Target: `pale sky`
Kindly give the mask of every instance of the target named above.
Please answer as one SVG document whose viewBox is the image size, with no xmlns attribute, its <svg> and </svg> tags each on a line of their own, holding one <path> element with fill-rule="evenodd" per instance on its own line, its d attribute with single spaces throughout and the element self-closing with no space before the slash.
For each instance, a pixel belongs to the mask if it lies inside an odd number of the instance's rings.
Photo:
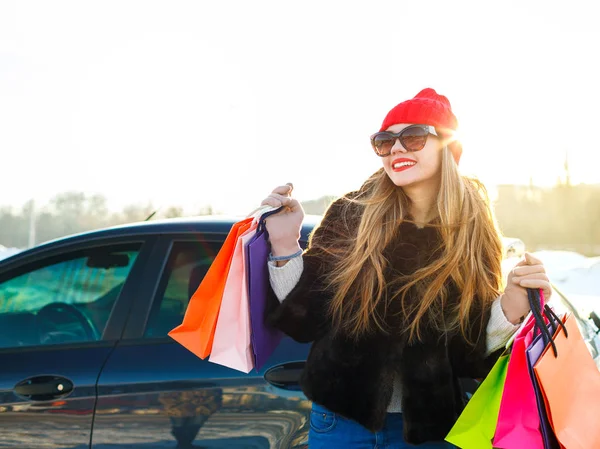
<svg viewBox="0 0 600 449">
<path fill-rule="evenodd" d="M 339 195 L 358 186 L 382 163 L 369 146 L 368 136 L 377 130 L 388 109 L 428 86 L 449 97 L 459 121 L 465 149 L 461 165 L 462 173 L 479 176 L 490 188 L 499 183 L 553 184 L 561 172 L 565 151 L 569 151 L 573 182 L 600 182 L 598 133 L 600 120 L 600 15 L 597 1 L 361 1 L 107 1 L 14 1 L 0 2 L 0 204 L 21 204 L 33 197 L 41 208 L 56 193 L 71 190 L 106 194 L 112 207 L 151 201 L 157 206 L 181 205 L 188 211 L 210 204 L 223 213 L 248 213 L 277 185 L 293 181 L 298 199 L 307 200 L 326 194 Z"/>
</svg>

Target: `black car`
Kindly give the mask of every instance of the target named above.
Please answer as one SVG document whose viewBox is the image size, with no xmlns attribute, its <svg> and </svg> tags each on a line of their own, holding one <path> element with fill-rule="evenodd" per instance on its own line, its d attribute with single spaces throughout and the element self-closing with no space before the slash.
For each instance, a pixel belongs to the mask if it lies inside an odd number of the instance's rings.
<svg viewBox="0 0 600 449">
<path fill-rule="evenodd" d="M 175 219 L 128 225 L 86 233 L 53 241 L 15 255 L 0 262 L 0 448 L 136 448 L 140 449 L 186 447 L 221 448 L 283 448 L 304 447 L 307 443 L 310 403 L 299 389 L 298 380 L 310 346 L 284 338 L 263 369 L 246 374 L 200 359 L 172 340 L 166 333 L 181 323 L 190 297 L 200 283 L 236 218 L 201 217 L 192 219 Z M 308 216 L 303 227 L 301 244 L 306 245 L 307 235 L 320 218 Z"/>
</svg>

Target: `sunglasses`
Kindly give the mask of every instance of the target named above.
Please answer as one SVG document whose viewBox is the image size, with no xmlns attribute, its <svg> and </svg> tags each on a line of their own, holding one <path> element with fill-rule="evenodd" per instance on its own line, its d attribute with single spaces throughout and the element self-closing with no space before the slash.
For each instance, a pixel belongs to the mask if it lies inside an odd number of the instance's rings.
<svg viewBox="0 0 600 449">
<path fill-rule="evenodd" d="M 370 138 L 372 147 L 378 156 L 384 157 L 389 155 L 397 140 L 399 140 L 402 147 L 411 152 L 415 151 L 419 151 L 423 149 L 430 134 L 438 136 L 434 127 L 427 125 L 412 125 L 405 128 L 398 133 L 394 133 L 386 131 L 379 132 L 374 134 Z"/>
</svg>

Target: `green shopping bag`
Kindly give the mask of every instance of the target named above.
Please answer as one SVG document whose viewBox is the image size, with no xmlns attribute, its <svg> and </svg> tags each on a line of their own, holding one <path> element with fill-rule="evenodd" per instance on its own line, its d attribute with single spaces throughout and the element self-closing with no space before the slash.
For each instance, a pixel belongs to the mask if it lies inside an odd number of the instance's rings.
<svg viewBox="0 0 600 449">
<path fill-rule="evenodd" d="M 492 443 L 496 428 L 509 359 L 509 351 L 507 350 L 499 358 L 487 376 L 479 386 L 469 401 L 445 440 L 463 449 L 492 449 Z"/>
</svg>

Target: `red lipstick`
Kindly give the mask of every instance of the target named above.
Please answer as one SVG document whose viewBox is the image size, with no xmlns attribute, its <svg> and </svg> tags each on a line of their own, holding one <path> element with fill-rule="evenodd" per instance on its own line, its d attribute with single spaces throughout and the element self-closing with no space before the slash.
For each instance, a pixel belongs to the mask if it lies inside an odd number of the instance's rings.
<svg viewBox="0 0 600 449">
<path fill-rule="evenodd" d="M 397 158 L 392 161 L 391 166 L 393 171 L 395 172 L 399 172 L 404 171 L 411 168 L 412 167 L 417 163 L 415 160 L 407 158 Z"/>
</svg>

